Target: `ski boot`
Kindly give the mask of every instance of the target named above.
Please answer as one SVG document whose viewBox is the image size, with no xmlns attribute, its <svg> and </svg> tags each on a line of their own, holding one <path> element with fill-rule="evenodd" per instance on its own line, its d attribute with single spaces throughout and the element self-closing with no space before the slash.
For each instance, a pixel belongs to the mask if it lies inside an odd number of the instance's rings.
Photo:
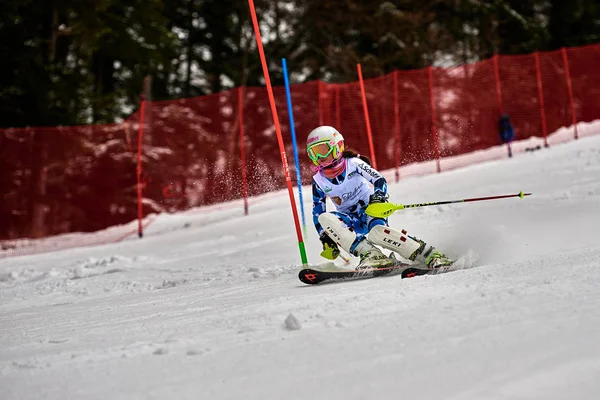
<svg viewBox="0 0 600 400">
<path fill-rule="evenodd" d="M 433 269 L 452 265 L 454 261 L 450 259 L 445 255 L 437 250 L 432 246 L 427 246 L 425 242 L 421 240 L 415 238 L 421 245 L 417 251 L 411 256 L 411 260 L 423 261 L 428 268 Z"/>
<path fill-rule="evenodd" d="M 359 270 L 373 268 L 387 267 L 395 264 L 395 260 L 388 257 L 382 253 L 382 251 L 365 238 L 363 238 L 356 247 L 354 251 L 354 255 L 359 256 L 361 260 L 355 270 Z"/>
<path fill-rule="evenodd" d="M 449 266 L 453 265 L 455 261 L 451 260 L 445 255 L 434 249 L 426 259 L 426 265 L 431 269 Z"/>
</svg>

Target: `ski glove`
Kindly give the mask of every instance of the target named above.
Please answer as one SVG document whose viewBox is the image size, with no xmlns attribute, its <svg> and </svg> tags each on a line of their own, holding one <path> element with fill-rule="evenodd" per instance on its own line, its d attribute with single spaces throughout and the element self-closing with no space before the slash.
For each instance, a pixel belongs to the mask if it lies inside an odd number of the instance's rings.
<svg viewBox="0 0 600 400">
<path fill-rule="evenodd" d="M 323 257 L 330 260 L 334 260 L 340 255 L 340 251 L 338 246 L 324 231 L 319 238 L 323 245 L 323 251 L 319 254 Z"/>
<path fill-rule="evenodd" d="M 369 204 L 382 203 L 386 203 L 389 196 L 381 191 L 377 191 L 370 195 L 369 202 Z"/>
</svg>

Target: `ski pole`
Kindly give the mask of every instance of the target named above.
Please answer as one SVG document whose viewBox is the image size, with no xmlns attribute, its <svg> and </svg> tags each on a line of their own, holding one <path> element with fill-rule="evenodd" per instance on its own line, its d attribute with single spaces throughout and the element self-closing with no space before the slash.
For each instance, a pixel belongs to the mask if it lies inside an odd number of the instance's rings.
<svg viewBox="0 0 600 400">
<path fill-rule="evenodd" d="M 369 205 L 366 209 L 366 213 L 371 216 L 381 218 L 385 218 L 392 214 L 396 211 L 408 208 L 413 208 L 429 206 L 450 204 L 489 200 L 506 198 L 517 197 L 522 198 L 530 195 L 533 193 L 525 193 L 521 192 L 516 194 L 494 196 L 474 198 L 470 198 L 457 200 L 444 201 L 425 203 L 408 204 L 408 205 L 389 203 L 377 203 Z"/>
<path fill-rule="evenodd" d="M 348 258 L 342 254 L 340 254 L 341 259 L 344 261 L 346 262 L 344 263 L 348 263 L 350 262 L 350 258 Z"/>
</svg>

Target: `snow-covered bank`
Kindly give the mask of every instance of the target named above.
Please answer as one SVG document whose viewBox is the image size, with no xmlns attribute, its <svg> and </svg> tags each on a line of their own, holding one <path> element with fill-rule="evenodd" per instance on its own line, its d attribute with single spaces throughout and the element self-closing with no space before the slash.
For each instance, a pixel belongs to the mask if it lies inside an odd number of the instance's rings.
<svg viewBox="0 0 600 400">
<path fill-rule="evenodd" d="M 262 197 L 247 217 L 227 209 L 159 216 L 141 240 L 0 260 L 0 399 L 120 399 L 145 398 L 212 399 L 401 399 L 592 399 L 600 390 L 600 346 L 596 343 L 600 333 L 600 272 L 600 136 L 592 136 L 546 149 L 424 177 L 410 177 L 390 186 L 391 201 L 408 203 L 531 191 L 532 197 L 408 210 L 394 214 L 389 221 L 457 256 L 470 252 L 479 255 L 476 267 L 444 275 L 403 280 L 394 277 L 310 287 L 296 280 L 300 264 L 292 218 L 286 193 Z M 311 227 L 306 238 L 310 262 L 319 262 L 319 241 Z"/>
</svg>

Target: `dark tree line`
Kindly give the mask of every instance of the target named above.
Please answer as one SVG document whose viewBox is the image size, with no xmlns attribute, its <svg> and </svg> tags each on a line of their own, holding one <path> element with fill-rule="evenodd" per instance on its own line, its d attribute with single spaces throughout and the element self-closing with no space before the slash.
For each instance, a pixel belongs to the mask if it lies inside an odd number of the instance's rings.
<svg viewBox="0 0 600 400">
<path fill-rule="evenodd" d="M 253 38 L 247 0 L 47 0 L 1 0 L 0 5 L 0 127 L 47 126 L 113 122 L 131 113 L 137 106 L 144 76 L 151 75 L 153 79 L 152 96 L 157 100 L 204 95 L 243 85 L 261 85 L 263 78 Z M 517 54 L 600 42 L 600 2 L 581 0 L 397 0 L 393 1 L 371 0 L 256 0 L 275 84 L 281 84 L 280 57 L 287 57 L 295 81 L 320 79 L 331 82 L 355 81 L 355 63 L 362 62 L 367 77 L 381 75 L 396 69 L 420 68 L 431 64 L 452 65 L 484 59 L 495 54 Z"/>
</svg>

